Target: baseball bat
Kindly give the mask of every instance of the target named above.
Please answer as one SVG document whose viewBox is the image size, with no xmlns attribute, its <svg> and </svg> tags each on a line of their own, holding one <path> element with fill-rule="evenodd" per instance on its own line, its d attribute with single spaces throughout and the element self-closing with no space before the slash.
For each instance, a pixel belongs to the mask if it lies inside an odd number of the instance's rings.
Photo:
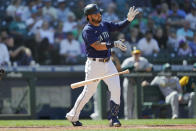
<svg viewBox="0 0 196 131">
<path fill-rule="evenodd" d="M 100 77 L 92 79 L 86 80 L 71 84 L 71 88 L 73 89 L 78 88 L 85 85 L 91 84 L 91 83 L 99 81 L 103 79 L 112 77 L 118 75 L 130 73 L 129 72 L 128 68 L 127 70 L 112 74 Z"/>
</svg>

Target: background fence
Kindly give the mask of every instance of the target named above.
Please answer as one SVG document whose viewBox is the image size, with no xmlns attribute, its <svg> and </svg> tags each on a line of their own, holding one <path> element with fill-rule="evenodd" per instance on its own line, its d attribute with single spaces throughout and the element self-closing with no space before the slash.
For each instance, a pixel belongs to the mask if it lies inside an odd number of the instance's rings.
<svg viewBox="0 0 196 131">
<path fill-rule="evenodd" d="M 84 79 L 84 66 L 80 65 L 74 66 L 46 66 L 32 67 L 28 66 L 18 67 L 9 67 L 5 68 L 8 74 L 0 82 L 0 119 L 23 119 L 27 118 L 38 119 L 64 119 L 65 114 L 70 110 L 83 88 L 80 88 L 72 90 L 70 87 L 71 83 L 80 81 Z M 144 96 L 146 92 L 141 88 L 140 84 L 139 82 L 136 88 L 135 87 L 136 92 L 137 110 L 137 118 L 148 118 L 161 117 L 160 114 L 162 112 L 155 113 L 158 109 L 152 108 L 153 101 L 152 101 L 150 106 L 149 103 L 145 103 L 145 100 L 152 100 L 149 96 Z M 107 109 L 106 96 L 107 86 L 102 82 L 98 86 L 99 98 L 99 104 L 100 110 L 99 114 L 100 118 L 106 118 L 107 114 Z M 152 80 L 153 76 L 160 74 L 161 66 L 155 64 L 154 68 L 154 72 L 149 73 L 143 72 L 133 72 L 122 77 L 132 77 L 136 79 L 141 79 L 141 76 L 146 79 Z M 172 68 L 173 72 L 171 72 L 179 77 L 186 75 L 193 77 L 196 77 L 196 72 L 191 72 L 192 66 L 185 66 L 173 65 Z M 83 110 L 81 114 L 81 118 L 89 118 L 89 116 L 93 111 L 93 98 L 87 104 Z M 123 101 L 122 96 L 121 101 L 120 117 L 123 118 Z M 187 117 L 186 115 L 186 110 L 183 106 L 182 110 L 185 114 L 181 117 Z M 156 90 L 152 90 L 151 94 L 152 93 Z M 121 91 L 124 89 L 122 87 Z"/>
</svg>

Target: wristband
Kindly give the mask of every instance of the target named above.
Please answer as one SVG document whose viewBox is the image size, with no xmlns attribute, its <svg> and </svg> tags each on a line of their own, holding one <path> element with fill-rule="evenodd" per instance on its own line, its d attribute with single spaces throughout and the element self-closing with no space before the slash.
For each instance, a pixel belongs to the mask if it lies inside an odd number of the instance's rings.
<svg viewBox="0 0 196 131">
<path fill-rule="evenodd" d="M 114 46 L 114 42 L 112 41 L 108 42 L 106 44 L 107 49 L 113 48 Z"/>
</svg>

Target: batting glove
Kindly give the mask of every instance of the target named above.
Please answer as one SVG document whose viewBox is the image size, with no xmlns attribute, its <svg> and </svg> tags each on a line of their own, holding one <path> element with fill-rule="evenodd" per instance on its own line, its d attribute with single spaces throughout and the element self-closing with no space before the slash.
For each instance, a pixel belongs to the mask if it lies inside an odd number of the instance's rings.
<svg viewBox="0 0 196 131">
<path fill-rule="evenodd" d="M 136 7 L 132 6 L 134 7 L 130 7 L 129 11 L 127 15 L 127 20 L 131 22 L 139 12 L 139 10 L 137 9 L 133 9 Z"/>
<path fill-rule="evenodd" d="M 127 49 L 126 45 L 120 40 L 116 41 L 114 41 L 114 47 L 118 48 L 123 51 L 126 51 Z"/>
</svg>

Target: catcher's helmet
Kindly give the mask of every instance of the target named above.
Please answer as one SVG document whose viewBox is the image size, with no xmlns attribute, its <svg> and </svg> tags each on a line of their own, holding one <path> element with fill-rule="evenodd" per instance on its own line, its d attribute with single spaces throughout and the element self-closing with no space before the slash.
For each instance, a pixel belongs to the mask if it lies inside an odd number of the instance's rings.
<svg viewBox="0 0 196 131">
<path fill-rule="evenodd" d="M 99 8 L 96 4 L 88 4 L 84 9 L 84 13 L 86 16 L 89 15 L 94 14 L 101 13 L 103 10 Z"/>
</svg>

